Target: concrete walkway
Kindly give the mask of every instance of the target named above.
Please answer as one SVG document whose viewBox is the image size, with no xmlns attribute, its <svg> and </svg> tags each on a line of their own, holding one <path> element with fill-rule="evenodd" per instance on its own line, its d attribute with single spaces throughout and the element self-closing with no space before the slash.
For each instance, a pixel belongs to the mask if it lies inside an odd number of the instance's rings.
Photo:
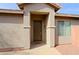
<svg viewBox="0 0 79 59">
<path fill-rule="evenodd" d="M 35 46 L 34 46 L 29 50 L 18 51 L 4 52 L 0 52 L 1 55 L 79 55 L 79 48 L 78 47 L 74 47 L 71 45 L 60 45 L 56 47 L 52 48 L 54 47 L 50 48 L 45 45 L 39 45 L 41 46 L 37 45 Z"/>
<path fill-rule="evenodd" d="M 60 45 L 56 47 L 57 52 L 58 51 L 63 55 L 79 55 L 79 47 L 71 45 L 72 44 L 69 44 L 65 45 Z"/>
<path fill-rule="evenodd" d="M 35 48 L 33 48 L 29 50 L 17 51 L 5 52 L 0 52 L 0 55 L 60 55 L 60 53 L 54 48 L 50 48 L 45 45 Z"/>
<path fill-rule="evenodd" d="M 60 53 L 54 48 L 49 48 L 48 46 L 44 45 L 36 48 L 31 49 L 30 52 L 33 56 L 33 54 L 38 55 L 60 55 Z"/>
</svg>

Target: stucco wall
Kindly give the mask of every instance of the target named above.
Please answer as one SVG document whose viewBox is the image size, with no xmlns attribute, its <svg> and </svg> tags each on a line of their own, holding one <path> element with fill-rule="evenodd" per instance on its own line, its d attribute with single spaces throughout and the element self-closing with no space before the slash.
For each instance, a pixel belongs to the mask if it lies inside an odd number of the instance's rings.
<svg viewBox="0 0 79 59">
<path fill-rule="evenodd" d="M 23 20 L 22 15 L 18 15 L 6 14 L 0 14 L 0 48 L 13 48 L 20 47 L 24 47 L 23 33 Z"/>
<path fill-rule="evenodd" d="M 56 38 L 60 40 L 60 43 L 64 42 L 62 43 L 66 44 L 64 43 L 70 43 L 75 47 L 79 47 L 79 19 L 73 18 L 56 18 L 56 21 L 63 21 L 61 20 L 66 21 L 70 21 L 71 23 L 71 37 L 67 39 L 67 37 L 59 37 L 58 38 L 57 33 L 58 29 L 56 32 Z"/>
<path fill-rule="evenodd" d="M 75 20 L 73 20 L 72 23 L 72 32 L 71 30 L 72 34 L 72 42 L 73 46 L 78 47 L 79 47 L 79 19 Z"/>
<path fill-rule="evenodd" d="M 23 38 L 27 39 L 26 42 L 26 46 L 27 44 L 26 48 L 30 48 L 30 27 L 31 29 L 30 22 L 30 16 L 31 12 L 35 12 L 39 14 L 40 13 L 49 13 L 48 17 L 47 28 L 46 27 L 47 31 L 46 29 L 47 34 L 46 32 L 47 36 L 46 34 L 46 38 L 47 42 L 46 40 L 48 46 L 54 46 L 55 32 L 55 27 L 54 29 L 55 23 L 55 18 L 54 20 L 55 14 L 54 8 L 51 7 L 45 4 L 40 3 L 36 3 L 34 4 L 29 4 L 24 6 L 24 25 L 26 28 L 24 32 L 26 36 Z M 25 37 L 28 36 L 28 38 Z M 28 33 L 28 34 L 27 35 L 27 33 Z"/>
</svg>

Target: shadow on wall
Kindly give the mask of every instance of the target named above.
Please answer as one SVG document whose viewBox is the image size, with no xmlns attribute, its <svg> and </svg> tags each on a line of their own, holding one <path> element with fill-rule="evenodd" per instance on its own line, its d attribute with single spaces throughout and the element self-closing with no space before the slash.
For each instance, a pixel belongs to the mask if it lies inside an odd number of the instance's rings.
<svg viewBox="0 0 79 59">
<path fill-rule="evenodd" d="M 12 14 L 0 14 L 0 23 L 5 23 L 18 24 L 22 24 L 23 22 L 23 16 L 22 15 Z"/>
</svg>

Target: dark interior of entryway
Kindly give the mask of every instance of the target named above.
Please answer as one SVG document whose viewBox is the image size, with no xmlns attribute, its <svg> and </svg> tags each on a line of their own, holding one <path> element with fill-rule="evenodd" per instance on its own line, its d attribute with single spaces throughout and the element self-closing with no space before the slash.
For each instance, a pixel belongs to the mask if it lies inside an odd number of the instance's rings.
<svg viewBox="0 0 79 59">
<path fill-rule="evenodd" d="M 36 21 L 38 20 L 33 20 L 33 42 L 38 44 L 41 43 L 42 39 L 42 20 Z"/>
<path fill-rule="evenodd" d="M 46 26 L 47 22 L 46 18 L 47 20 L 47 15 L 35 14 L 31 14 L 31 45 L 30 43 L 31 47 L 32 48 L 33 48 L 41 46 L 46 44 Z"/>
</svg>

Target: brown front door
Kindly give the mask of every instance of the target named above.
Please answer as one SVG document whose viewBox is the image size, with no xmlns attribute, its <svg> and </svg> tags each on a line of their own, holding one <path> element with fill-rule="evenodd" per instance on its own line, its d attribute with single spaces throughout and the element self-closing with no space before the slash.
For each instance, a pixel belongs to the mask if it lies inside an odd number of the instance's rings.
<svg viewBox="0 0 79 59">
<path fill-rule="evenodd" d="M 34 20 L 33 23 L 33 41 L 36 42 L 34 41 L 38 42 L 36 41 L 42 41 L 42 21 L 40 20 L 36 21 L 38 20 Z"/>
</svg>

